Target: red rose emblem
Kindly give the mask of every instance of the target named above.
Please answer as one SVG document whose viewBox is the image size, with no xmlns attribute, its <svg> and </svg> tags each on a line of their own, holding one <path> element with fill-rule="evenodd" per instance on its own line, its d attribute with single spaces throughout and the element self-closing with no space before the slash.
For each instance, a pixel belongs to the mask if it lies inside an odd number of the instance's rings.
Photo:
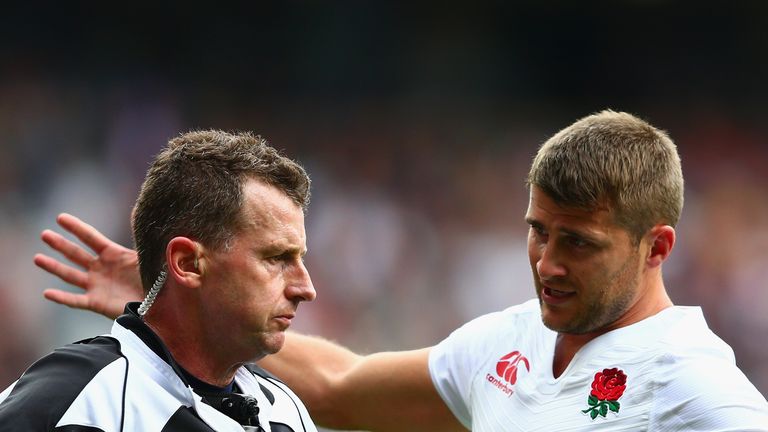
<svg viewBox="0 0 768 432">
<path fill-rule="evenodd" d="M 591 391 L 588 400 L 588 408 L 581 411 L 586 414 L 589 414 L 593 420 L 599 415 L 605 418 L 609 411 L 613 412 L 618 414 L 621 404 L 617 401 L 623 394 L 626 388 L 626 381 L 627 377 L 624 372 L 616 368 L 606 369 L 601 372 L 596 373 L 591 386 Z"/>
<path fill-rule="evenodd" d="M 617 368 L 612 368 L 610 369 L 605 369 L 601 372 L 596 372 L 592 387 L 591 394 L 600 400 L 610 400 L 614 401 L 619 399 L 622 395 L 626 387 L 626 376 L 622 371 Z"/>
</svg>

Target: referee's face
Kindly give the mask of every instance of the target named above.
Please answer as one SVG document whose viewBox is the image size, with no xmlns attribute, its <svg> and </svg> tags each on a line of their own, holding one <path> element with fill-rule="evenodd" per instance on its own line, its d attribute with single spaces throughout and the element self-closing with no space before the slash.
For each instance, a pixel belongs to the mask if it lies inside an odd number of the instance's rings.
<svg viewBox="0 0 768 432">
<path fill-rule="evenodd" d="M 584 334 L 605 331 L 622 326 L 623 321 L 632 318 L 632 310 L 640 308 L 643 260 L 638 246 L 633 244 L 627 231 L 615 224 L 609 208 L 598 208 L 593 211 L 561 207 L 537 187 L 532 187 L 526 219 L 530 226 L 528 238 L 528 251 L 536 292 L 540 302 L 543 322 L 551 330 L 569 334 Z"/>
<path fill-rule="evenodd" d="M 250 180 L 244 186 L 244 211 L 246 225 L 223 250 L 212 253 L 205 276 L 200 307 L 204 309 L 209 324 L 205 331 L 211 343 L 237 361 L 250 361 L 278 351 L 284 343 L 284 333 L 295 316 L 300 302 L 313 300 L 316 294 L 303 260 L 306 248 L 303 210 L 278 189 L 255 180 Z"/>
</svg>

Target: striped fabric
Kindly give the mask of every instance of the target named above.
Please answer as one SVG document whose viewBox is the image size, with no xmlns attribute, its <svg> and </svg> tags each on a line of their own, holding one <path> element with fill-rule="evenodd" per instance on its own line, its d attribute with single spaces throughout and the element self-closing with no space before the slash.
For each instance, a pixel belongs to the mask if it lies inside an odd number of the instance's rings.
<svg viewBox="0 0 768 432">
<path fill-rule="evenodd" d="M 245 428 L 224 414 L 204 403 L 186 382 L 162 343 L 138 317 L 135 311 L 137 304 L 130 304 L 125 314 L 117 319 L 110 334 L 86 340 L 60 348 L 35 363 L 12 385 L 0 394 L 0 431 L 101 431 L 105 432 L 130 431 L 241 431 Z M 249 365 L 236 371 L 235 382 L 241 393 L 255 397 L 258 403 L 260 424 L 266 432 L 317 432 L 305 407 L 294 393 L 273 376 L 255 366 Z"/>
</svg>

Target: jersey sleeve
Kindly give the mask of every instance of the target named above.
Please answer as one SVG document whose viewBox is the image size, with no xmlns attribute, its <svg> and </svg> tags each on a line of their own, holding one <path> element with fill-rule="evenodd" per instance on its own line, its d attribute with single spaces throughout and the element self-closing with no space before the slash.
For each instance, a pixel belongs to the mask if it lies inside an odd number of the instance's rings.
<svg viewBox="0 0 768 432">
<path fill-rule="evenodd" d="M 697 431 L 768 432 L 768 403 L 765 398 L 736 366 L 733 362 L 726 359 L 710 360 L 705 363 L 701 361 L 669 361 L 667 370 L 660 376 L 665 377 L 660 382 L 651 413 L 650 429 L 661 431 L 675 431 L 684 430 Z"/>
<path fill-rule="evenodd" d="M 472 426 L 472 418 L 470 406 L 472 381 L 480 367 L 480 362 L 484 358 L 490 330 L 498 319 L 499 313 L 486 315 L 469 322 L 455 331 L 431 350 L 429 357 L 429 370 L 433 383 L 439 394 L 456 417 L 464 426 L 471 430 Z"/>
</svg>

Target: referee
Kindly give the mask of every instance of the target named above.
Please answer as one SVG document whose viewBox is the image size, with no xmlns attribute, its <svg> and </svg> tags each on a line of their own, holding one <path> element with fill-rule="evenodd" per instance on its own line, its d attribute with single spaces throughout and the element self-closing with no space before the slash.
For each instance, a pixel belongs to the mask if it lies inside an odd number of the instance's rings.
<svg viewBox="0 0 768 432">
<path fill-rule="evenodd" d="M 302 402 L 283 383 L 249 363 L 279 350 L 300 302 L 313 300 L 316 294 L 302 258 L 306 250 L 304 211 L 308 203 L 310 178 L 298 164 L 282 156 L 258 136 L 211 131 L 187 132 L 169 142 L 149 168 L 134 210 L 132 224 L 145 300 L 126 305 L 124 314 L 117 318 L 110 333 L 62 347 L 33 364 L 14 384 L 0 394 L 0 431 L 229 431 L 313 432 L 317 431 Z M 92 262 L 95 258 L 60 236 L 49 232 L 77 263 Z M 98 255 L 107 240 L 94 231 L 86 240 Z M 64 225 L 77 222 L 72 216 L 62 215 L 58 221 Z"/>
</svg>

